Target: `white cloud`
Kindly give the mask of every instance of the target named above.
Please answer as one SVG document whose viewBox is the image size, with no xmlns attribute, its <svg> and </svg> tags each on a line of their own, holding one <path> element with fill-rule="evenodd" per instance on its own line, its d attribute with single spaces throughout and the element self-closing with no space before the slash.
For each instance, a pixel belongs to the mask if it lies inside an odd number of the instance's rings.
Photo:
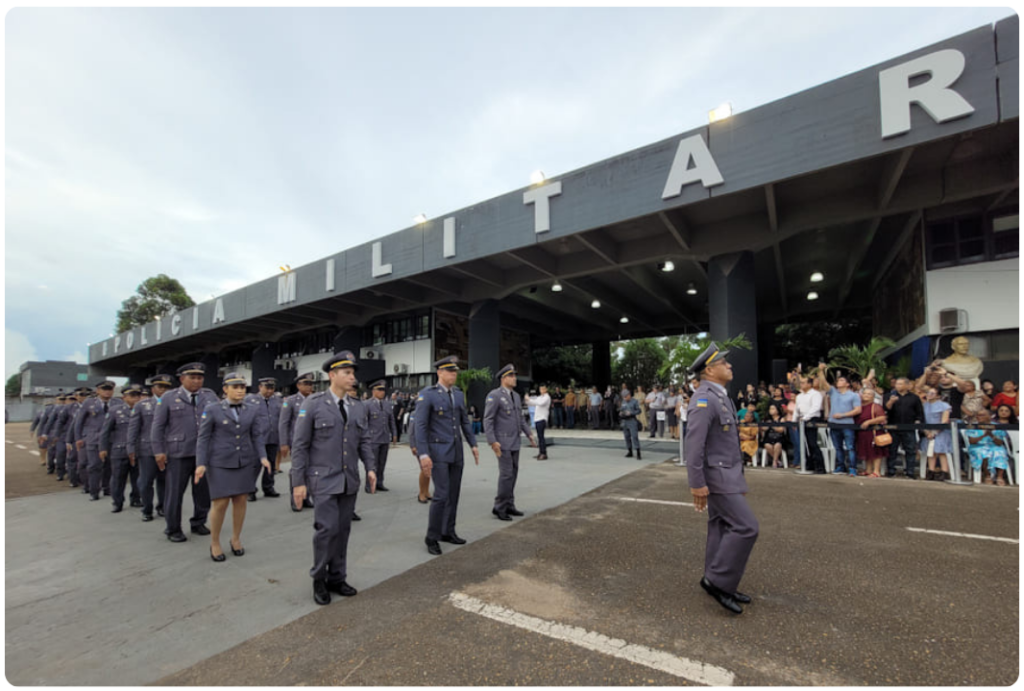
<svg viewBox="0 0 1024 691">
<path fill-rule="evenodd" d="M 75 351 L 73 354 L 64 356 L 61 360 L 66 361 L 74 362 L 80 364 L 88 364 L 88 356 L 81 351 Z"/>
<path fill-rule="evenodd" d="M 5 380 L 18 372 L 20 365 L 27 361 L 34 361 L 39 359 L 36 349 L 24 334 L 5 327 Z"/>
</svg>

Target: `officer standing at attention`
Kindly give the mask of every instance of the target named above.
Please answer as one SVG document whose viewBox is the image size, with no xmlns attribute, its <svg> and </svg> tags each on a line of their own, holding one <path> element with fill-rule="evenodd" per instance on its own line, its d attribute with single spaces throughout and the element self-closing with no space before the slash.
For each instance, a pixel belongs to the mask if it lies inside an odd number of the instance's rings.
<svg viewBox="0 0 1024 691">
<path fill-rule="evenodd" d="M 386 382 L 382 379 L 371 384 L 372 398 L 366 402 L 368 409 L 371 442 L 375 452 L 377 482 L 376 491 L 383 492 L 389 491 L 383 483 L 390 443 L 397 443 L 398 433 L 392 403 L 385 400 L 386 390 Z M 365 491 L 369 494 L 371 490 L 368 482 Z"/>
<path fill-rule="evenodd" d="M 690 368 L 692 373 L 701 373 L 701 383 L 690 400 L 685 444 L 688 479 L 696 510 L 701 513 L 706 509 L 709 515 L 704 574 L 700 584 L 719 604 L 736 614 L 742 613 L 741 603 L 749 603 L 751 598 L 737 590 L 759 530 L 758 522 L 745 498 L 748 489 L 744 477 L 737 425 L 737 415 L 725 387 L 733 378 L 732 366 L 726 359 L 729 351 L 722 351 L 712 342 Z"/>
<path fill-rule="evenodd" d="M 350 351 L 340 351 L 322 365 L 330 381 L 330 389 L 311 396 L 304 401 L 298 415 L 292 441 L 292 479 L 295 506 L 302 507 L 308 494 L 314 497 L 314 564 L 310 571 L 315 603 L 325 606 L 331 602 L 331 591 L 343 596 L 354 596 L 358 591 L 347 583 L 347 546 L 360 482 L 358 460 L 363 461 L 371 491 L 376 487 L 375 458 L 370 440 L 367 413 L 364 404 L 349 394 L 355 391 L 357 361 Z"/>
<path fill-rule="evenodd" d="M 171 375 L 159 374 L 146 379 L 146 383 L 155 398 L 140 400 L 133 408 L 129 419 L 128 442 L 127 446 L 130 459 L 134 455 L 139 472 L 138 486 L 141 497 L 142 521 L 149 522 L 153 520 L 154 502 L 154 479 L 156 484 L 156 511 L 159 516 L 164 517 L 163 509 L 166 490 L 166 463 L 158 465 L 154 456 L 151 439 L 153 419 L 159 399 L 174 385 Z"/>
<path fill-rule="evenodd" d="M 171 542 L 183 542 L 187 540 L 181 528 L 182 501 L 187 487 L 191 484 L 194 512 L 190 521 L 192 534 L 209 535 L 210 531 L 205 524 L 211 503 L 208 484 L 205 478 L 196 483 L 192 482 L 196 464 L 196 446 L 201 415 L 206 406 L 219 400 L 213 391 L 202 386 L 205 376 L 205 365 L 194 361 L 176 370 L 181 386 L 168 392 L 157 401 L 151 432 L 152 447 L 157 464 L 167 468 L 165 507 L 165 533 Z"/>
<path fill-rule="evenodd" d="M 99 501 L 101 488 L 104 495 L 110 496 L 109 481 L 110 477 L 109 464 L 104 463 L 99 454 L 100 432 L 108 412 L 117 405 L 123 405 L 123 401 L 112 401 L 115 384 L 108 380 L 97 384 L 97 397 L 86 401 L 77 417 L 75 425 L 75 443 L 80 456 L 84 453 L 86 458 L 90 492 L 92 501 Z"/>
<path fill-rule="evenodd" d="M 514 388 L 517 382 L 517 372 L 511 363 L 498 371 L 499 386 L 487 395 L 483 417 L 483 427 L 487 440 L 498 459 L 499 469 L 498 487 L 492 514 L 502 521 L 511 521 L 513 516 L 524 515 L 516 508 L 514 493 L 519 467 L 520 433 L 525 434 L 530 441 L 531 446 L 537 446 L 527 421 L 521 414 L 521 400 Z"/>
<path fill-rule="evenodd" d="M 472 448 L 475 463 L 479 466 L 479 453 L 471 421 L 468 415 L 463 394 L 455 385 L 459 369 L 457 356 L 452 355 L 434 363 L 438 379 L 437 385 L 422 389 L 417 398 L 415 435 L 421 468 L 430 471 L 435 486 L 430 509 L 427 535 L 425 541 L 429 553 L 435 555 L 442 554 L 438 541 L 459 545 L 467 543 L 454 532 L 463 471 L 463 444 L 460 431 Z"/>
<path fill-rule="evenodd" d="M 47 474 L 54 474 L 56 467 L 57 445 L 57 438 L 54 433 L 60 413 L 66 405 L 67 397 L 63 392 L 56 397 L 55 404 L 51 407 L 39 426 L 41 433 L 39 438 L 40 448 L 45 448 L 45 453 L 41 454 L 47 467 Z"/>
<path fill-rule="evenodd" d="M 265 452 L 267 458 L 271 461 L 272 467 L 269 471 L 260 463 L 255 464 L 253 488 L 248 497 L 249 502 L 257 500 L 257 491 L 261 486 L 265 497 L 280 497 L 274 486 L 274 478 L 273 465 L 277 457 L 279 445 L 279 425 L 283 404 L 283 399 L 275 395 L 277 384 L 276 379 L 272 377 L 259 378 L 259 393 L 247 395 L 244 402 L 256 404 L 263 418 L 261 427 L 265 430 L 266 446 Z M 262 483 L 260 483 L 260 476 L 262 472 Z"/>
<path fill-rule="evenodd" d="M 100 434 L 99 454 L 102 461 L 111 466 L 110 490 L 113 506 L 112 513 L 120 513 L 123 509 L 125 485 L 131 475 L 132 481 L 130 505 L 134 507 L 141 506 L 138 494 L 138 468 L 134 454 L 130 454 L 128 448 L 128 438 L 131 413 L 141 396 L 141 387 L 137 385 L 128 385 L 122 388 L 123 405 L 112 407 L 103 424 Z"/>
<path fill-rule="evenodd" d="M 295 382 L 297 392 L 283 400 L 278 426 L 278 431 L 282 461 L 290 454 L 294 429 L 298 413 L 305 399 L 312 394 L 316 378 L 315 373 L 309 372 L 298 377 Z M 289 473 L 289 495 L 292 511 L 299 511 L 294 502 L 294 487 Z M 303 505 L 306 508 L 313 508 L 312 500 L 308 495 Z"/>
<path fill-rule="evenodd" d="M 63 439 L 67 453 L 66 462 L 70 483 L 72 487 L 82 486 L 82 494 L 88 494 L 88 476 L 81 459 L 85 457 L 85 453 L 79 452 L 76 445 L 75 430 L 76 423 L 84 403 L 92 392 L 88 387 L 81 387 L 75 390 L 75 401 L 71 405 L 68 414 L 68 422 L 66 431 Z"/>
<path fill-rule="evenodd" d="M 622 393 L 622 399 L 619 409 L 620 424 L 626 441 L 628 452 L 625 457 L 629 458 L 633 457 L 633 448 L 636 447 L 636 456 L 638 460 L 642 460 L 639 436 L 638 418 L 641 412 L 639 403 L 633 398 L 630 390 L 624 389 Z"/>
</svg>

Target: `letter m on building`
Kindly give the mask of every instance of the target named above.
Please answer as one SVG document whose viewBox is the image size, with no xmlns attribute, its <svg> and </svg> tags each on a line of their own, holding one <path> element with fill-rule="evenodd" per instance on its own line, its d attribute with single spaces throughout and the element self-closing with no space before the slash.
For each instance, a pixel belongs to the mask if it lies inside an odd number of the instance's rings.
<svg viewBox="0 0 1024 691">
<path fill-rule="evenodd" d="M 286 304 L 296 300 L 296 293 L 297 287 L 296 276 L 294 272 L 289 272 L 278 277 L 278 283 L 277 300 L 278 304 Z"/>
</svg>

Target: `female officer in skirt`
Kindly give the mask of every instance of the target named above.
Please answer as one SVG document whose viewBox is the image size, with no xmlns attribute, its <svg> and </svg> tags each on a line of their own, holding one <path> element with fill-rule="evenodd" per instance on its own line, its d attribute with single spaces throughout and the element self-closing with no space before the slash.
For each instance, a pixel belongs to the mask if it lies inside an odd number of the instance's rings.
<svg viewBox="0 0 1024 691">
<path fill-rule="evenodd" d="M 259 463 L 269 471 L 271 466 L 265 452 L 266 429 L 256 405 L 245 402 L 247 384 L 245 378 L 237 373 L 229 373 L 223 379 L 224 400 L 207 405 L 203 412 L 198 435 L 195 480 L 197 485 L 203 476 L 207 475 L 212 505 L 210 510 L 211 528 L 211 558 L 218 563 L 227 559 L 218 541 L 229 502 L 233 506 L 231 550 L 235 556 L 242 556 L 244 552 L 240 539 L 253 478 Z"/>
</svg>

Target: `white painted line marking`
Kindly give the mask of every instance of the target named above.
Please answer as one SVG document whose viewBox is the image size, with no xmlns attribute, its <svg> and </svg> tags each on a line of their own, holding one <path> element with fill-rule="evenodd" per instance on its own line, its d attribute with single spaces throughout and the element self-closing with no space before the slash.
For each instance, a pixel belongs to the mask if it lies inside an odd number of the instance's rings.
<svg viewBox="0 0 1024 691">
<path fill-rule="evenodd" d="M 14 444 L 14 441 L 10 440 L 4 440 L 9 444 Z"/>
<path fill-rule="evenodd" d="M 1019 544 L 1019 540 L 1010 538 L 998 537 L 964 533 L 943 531 L 932 530 L 910 527 L 906 528 L 910 531 L 940 535 L 953 536 L 977 539 L 997 541 Z"/>
<path fill-rule="evenodd" d="M 710 686 L 732 686 L 735 674 L 723 668 L 656 650 L 609 637 L 577 627 L 540 619 L 498 606 L 489 604 L 458 592 L 452 592 L 448 600 L 457 608 L 512 626 L 576 645 L 580 647 L 641 665 L 698 683 Z"/>
<path fill-rule="evenodd" d="M 30 453 L 36 456 L 38 456 L 40 455 L 39 451 L 33 450 L 31 450 Z"/>
<path fill-rule="evenodd" d="M 16 448 L 21 449 L 27 449 L 27 447 L 23 445 L 19 444 L 16 444 Z"/>
<path fill-rule="evenodd" d="M 622 497 L 612 497 L 621 501 L 625 501 L 645 503 L 679 506 L 687 506 L 691 507 L 695 504 L 690 503 L 660 500 L 638 498 Z"/>
</svg>

